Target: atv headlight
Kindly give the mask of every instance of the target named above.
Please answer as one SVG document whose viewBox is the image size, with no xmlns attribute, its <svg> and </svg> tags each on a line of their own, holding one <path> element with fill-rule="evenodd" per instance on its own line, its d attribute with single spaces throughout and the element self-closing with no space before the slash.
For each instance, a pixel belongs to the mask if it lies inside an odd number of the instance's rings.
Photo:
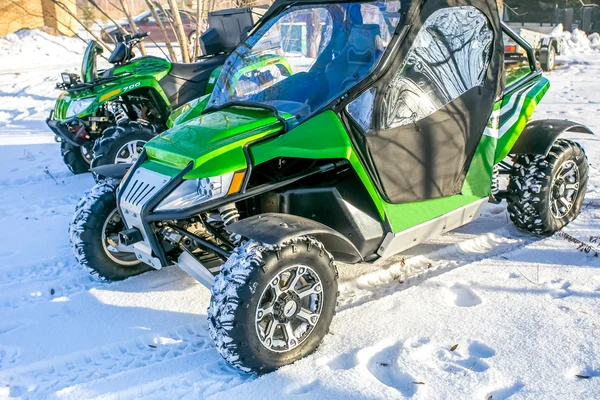
<svg viewBox="0 0 600 400">
<path fill-rule="evenodd" d="M 66 114 L 66 118 L 69 118 L 77 115 L 81 113 L 87 109 L 94 101 L 96 97 L 90 97 L 92 98 L 87 98 L 79 100 L 72 102 L 69 106 Z"/>
<path fill-rule="evenodd" d="M 223 197 L 228 194 L 238 192 L 244 175 L 243 171 L 236 173 L 230 173 L 215 177 L 190 180 L 186 180 L 182 183 L 157 206 L 156 211 L 170 211 L 184 209 L 212 200 Z"/>
</svg>

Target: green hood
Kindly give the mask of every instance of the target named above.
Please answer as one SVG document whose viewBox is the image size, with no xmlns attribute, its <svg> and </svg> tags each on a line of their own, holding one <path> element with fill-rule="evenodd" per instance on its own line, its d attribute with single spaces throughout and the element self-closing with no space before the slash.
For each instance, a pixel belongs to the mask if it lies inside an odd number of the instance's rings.
<svg viewBox="0 0 600 400">
<path fill-rule="evenodd" d="M 243 147 L 247 143 L 278 132 L 282 129 L 282 124 L 269 111 L 237 107 L 233 107 L 228 109 L 207 114 L 172 128 L 151 140 L 146 146 L 149 163 L 148 167 L 154 169 L 160 164 L 171 169 L 179 171 L 186 167 L 190 161 L 194 161 L 194 169 L 186 175 L 186 179 L 216 176 L 226 173 L 246 169 L 247 165 Z"/>
</svg>

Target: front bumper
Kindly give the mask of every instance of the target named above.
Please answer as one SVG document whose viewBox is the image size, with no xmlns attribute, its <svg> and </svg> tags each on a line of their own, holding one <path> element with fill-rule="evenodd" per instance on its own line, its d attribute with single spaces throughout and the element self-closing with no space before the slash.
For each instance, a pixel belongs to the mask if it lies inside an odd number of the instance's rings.
<svg viewBox="0 0 600 400">
<path fill-rule="evenodd" d="M 137 228 L 141 233 L 143 240 L 136 243 L 133 246 L 137 258 L 156 269 L 170 265 L 158 238 L 148 218 L 150 214 L 158 204 L 182 182 L 184 176 L 193 168 L 193 161 L 177 176 L 171 177 L 151 171 L 140 166 L 147 160 L 146 150 L 144 150 L 117 190 L 117 205 L 127 228 Z"/>
<path fill-rule="evenodd" d="M 51 111 L 49 116 L 46 120 L 47 125 L 54 134 L 67 142 L 75 146 L 81 146 L 85 141 L 78 140 L 74 134 L 70 130 L 68 126 L 71 122 L 78 120 L 75 118 L 70 119 L 64 122 L 61 122 L 53 119 L 54 111 Z M 85 125 L 83 121 L 79 120 L 80 124 L 83 127 L 80 129 L 84 129 Z"/>
</svg>

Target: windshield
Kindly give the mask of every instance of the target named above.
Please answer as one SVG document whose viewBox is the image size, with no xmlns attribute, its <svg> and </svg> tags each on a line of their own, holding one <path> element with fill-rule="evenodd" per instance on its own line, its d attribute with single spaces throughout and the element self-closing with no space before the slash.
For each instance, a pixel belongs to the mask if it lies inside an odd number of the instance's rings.
<svg viewBox="0 0 600 400">
<path fill-rule="evenodd" d="M 209 105 L 215 107 L 231 102 L 252 102 L 274 107 L 293 124 L 301 122 L 313 113 L 360 82 L 373 70 L 393 36 L 400 17 L 400 1 L 377 1 L 373 2 L 303 5 L 290 7 L 264 24 L 230 55 L 223 68 L 210 99 Z"/>
</svg>

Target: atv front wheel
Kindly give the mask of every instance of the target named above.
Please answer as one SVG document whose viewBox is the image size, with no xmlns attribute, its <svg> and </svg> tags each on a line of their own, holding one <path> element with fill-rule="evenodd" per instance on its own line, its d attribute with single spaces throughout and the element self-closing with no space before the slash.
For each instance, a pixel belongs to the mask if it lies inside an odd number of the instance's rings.
<svg viewBox="0 0 600 400">
<path fill-rule="evenodd" d="M 588 161 L 583 149 L 578 143 L 563 139 L 557 139 L 547 156 L 535 155 L 522 155 L 517 157 L 514 164 L 508 189 L 508 211 L 511 219 L 516 226 L 523 230 L 538 234 L 549 235 L 561 229 L 576 218 L 580 212 L 585 195 L 588 178 Z"/>
<path fill-rule="evenodd" d="M 103 165 L 125 163 L 135 163 L 145 144 L 154 137 L 154 131 L 151 126 L 132 121 L 107 128 L 99 139 L 97 139 L 93 147 L 93 159 L 91 163 L 92 168 L 98 167 Z M 106 179 L 102 175 L 94 174 L 96 181 Z"/>
<path fill-rule="evenodd" d="M 80 265 L 86 268 L 94 275 L 106 280 L 121 280 L 148 271 L 153 268 L 137 260 L 135 253 L 120 248 L 117 234 L 125 228 L 116 206 L 116 188 L 117 182 L 107 180 L 100 182 L 84 194 L 77 206 L 73 220 L 69 227 L 69 233 L 72 251 Z"/>
<path fill-rule="evenodd" d="M 248 241 L 237 247 L 222 268 L 212 289 L 212 295 L 208 312 L 209 331 L 219 353 L 231 364 L 242 371 L 260 373 L 268 372 L 293 362 L 314 352 L 328 332 L 335 310 L 338 295 L 337 272 L 333 258 L 325 249 L 323 244 L 311 237 L 299 237 L 278 246 L 264 246 L 254 241 Z"/>
<path fill-rule="evenodd" d="M 92 157 L 91 154 L 91 150 L 87 144 L 80 146 L 76 146 L 62 139 L 61 144 L 61 155 L 65 164 L 73 174 L 80 174 L 89 172 Z"/>
</svg>

